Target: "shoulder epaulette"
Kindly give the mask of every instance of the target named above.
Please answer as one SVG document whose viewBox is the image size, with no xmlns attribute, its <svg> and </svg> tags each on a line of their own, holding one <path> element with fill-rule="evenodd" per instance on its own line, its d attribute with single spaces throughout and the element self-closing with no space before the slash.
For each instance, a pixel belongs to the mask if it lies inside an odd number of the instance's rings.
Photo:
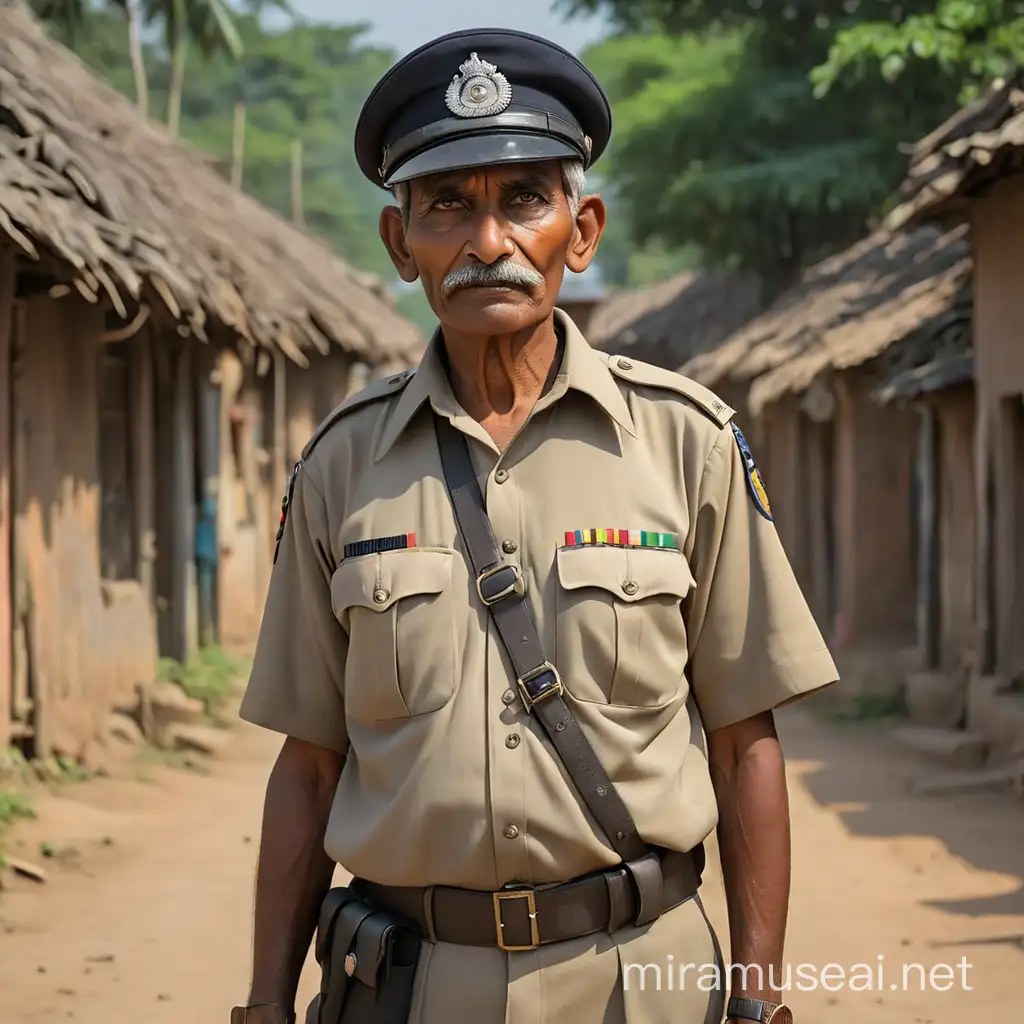
<svg viewBox="0 0 1024 1024">
<path fill-rule="evenodd" d="M 606 355 L 609 368 L 616 376 L 635 384 L 665 389 L 681 394 L 721 427 L 725 427 L 733 418 L 735 411 L 710 390 L 697 382 L 680 374 L 652 364 L 616 355 Z"/>
<path fill-rule="evenodd" d="M 329 413 L 317 428 L 301 452 L 301 460 L 307 459 L 323 436 L 343 417 L 358 408 L 396 393 L 403 389 L 413 377 L 415 370 L 406 370 L 397 374 L 371 382 L 360 390 L 350 395 Z"/>
</svg>

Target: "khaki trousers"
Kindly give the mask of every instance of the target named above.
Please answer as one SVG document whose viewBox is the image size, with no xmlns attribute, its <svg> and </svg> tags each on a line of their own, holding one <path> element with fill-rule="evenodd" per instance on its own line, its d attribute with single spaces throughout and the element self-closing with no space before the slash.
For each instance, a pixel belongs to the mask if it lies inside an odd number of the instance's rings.
<svg viewBox="0 0 1024 1024">
<path fill-rule="evenodd" d="M 688 900 L 645 928 L 625 928 L 611 935 L 599 934 L 544 946 L 534 951 L 503 952 L 495 948 L 468 947 L 439 943 L 424 943 L 417 975 L 409 1024 L 720 1024 L 724 1014 L 724 973 L 718 941 L 698 899 Z"/>
</svg>

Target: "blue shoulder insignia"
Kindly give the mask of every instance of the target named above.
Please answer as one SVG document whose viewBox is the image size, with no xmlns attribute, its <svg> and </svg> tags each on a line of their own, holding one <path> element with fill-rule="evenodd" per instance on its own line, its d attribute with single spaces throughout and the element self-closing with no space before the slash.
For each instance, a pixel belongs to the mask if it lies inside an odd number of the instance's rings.
<svg viewBox="0 0 1024 1024">
<path fill-rule="evenodd" d="M 773 523 L 773 515 L 765 487 L 749 446 L 739 426 L 734 421 L 731 426 L 739 448 L 743 462 L 747 483 L 757 510 L 766 520 Z"/>
</svg>

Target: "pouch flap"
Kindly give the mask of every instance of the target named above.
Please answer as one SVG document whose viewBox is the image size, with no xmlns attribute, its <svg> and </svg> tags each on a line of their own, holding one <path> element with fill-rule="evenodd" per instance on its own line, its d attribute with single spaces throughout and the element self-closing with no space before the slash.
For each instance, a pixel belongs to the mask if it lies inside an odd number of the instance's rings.
<svg viewBox="0 0 1024 1024">
<path fill-rule="evenodd" d="M 635 602 L 657 595 L 670 595 L 683 600 L 696 583 L 686 557 L 678 549 L 583 546 L 557 549 L 556 561 L 560 584 L 566 591 L 595 586 L 613 594 L 618 601 Z"/>
<path fill-rule="evenodd" d="M 329 890 L 322 904 L 316 935 L 315 956 L 318 963 L 323 966 L 327 944 L 335 923 L 338 914 L 345 905 L 357 898 L 348 887 L 337 887 Z"/>
<path fill-rule="evenodd" d="M 343 560 L 331 578 L 331 597 L 333 610 L 338 617 L 348 607 L 362 607 L 380 612 L 388 610 L 396 601 L 416 595 L 440 593 L 448 586 L 451 576 L 454 553 L 451 549 L 431 548 L 410 548 L 376 553 Z"/>
</svg>

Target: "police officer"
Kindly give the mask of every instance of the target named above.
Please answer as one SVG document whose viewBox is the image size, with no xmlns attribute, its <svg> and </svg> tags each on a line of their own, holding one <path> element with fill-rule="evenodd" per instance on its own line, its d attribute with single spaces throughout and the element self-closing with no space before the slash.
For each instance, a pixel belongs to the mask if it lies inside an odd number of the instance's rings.
<svg viewBox="0 0 1024 1024">
<path fill-rule="evenodd" d="M 700 385 L 667 370 L 595 352 L 555 302 L 564 273 L 584 271 L 594 258 L 607 216 L 600 198 L 583 194 L 584 175 L 610 140 L 611 114 L 601 86 L 575 57 L 549 42 L 522 32 L 490 29 L 444 35 L 397 62 L 368 97 L 356 129 L 356 154 L 365 176 L 395 196 L 380 217 L 380 234 L 403 281 L 420 280 L 440 324 L 418 368 L 371 384 L 334 411 L 308 443 L 292 478 L 243 718 L 287 736 L 268 784 L 257 887 L 251 1007 L 236 1018 L 254 1023 L 290 1021 L 299 974 L 336 862 L 355 875 L 372 905 L 416 919 L 423 937 L 409 1024 L 689 1024 L 792 1020 L 779 989 L 790 867 L 787 794 L 772 709 L 835 681 L 838 675 L 780 545 L 767 496 L 732 409 Z M 697 893 L 705 840 L 717 826 L 728 900 L 733 964 L 747 965 L 724 1005 L 721 951 Z"/>
</svg>

